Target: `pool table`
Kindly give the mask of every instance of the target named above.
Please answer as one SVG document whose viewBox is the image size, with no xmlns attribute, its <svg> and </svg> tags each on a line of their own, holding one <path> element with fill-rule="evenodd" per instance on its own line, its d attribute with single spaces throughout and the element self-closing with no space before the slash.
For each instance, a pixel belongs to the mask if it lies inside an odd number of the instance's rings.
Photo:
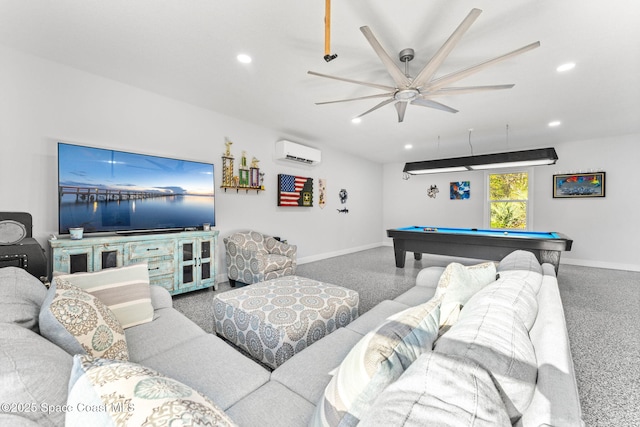
<svg viewBox="0 0 640 427">
<path fill-rule="evenodd" d="M 420 226 L 411 226 L 387 230 L 387 236 L 393 238 L 396 267 L 403 268 L 407 251 L 414 252 L 414 258 L 420 261 L 423 253 L 427 253 L 492 260 L 500 260 L 510 253 L 516 250 L 526 250 L 532 252 L 541 263 L 551 263 L 558 272 L 561 251 L 570 251 L 573 242 L 568 236 L 555 232 L 503 231 L 468 228 L 455 228 Z"/>
</svg>

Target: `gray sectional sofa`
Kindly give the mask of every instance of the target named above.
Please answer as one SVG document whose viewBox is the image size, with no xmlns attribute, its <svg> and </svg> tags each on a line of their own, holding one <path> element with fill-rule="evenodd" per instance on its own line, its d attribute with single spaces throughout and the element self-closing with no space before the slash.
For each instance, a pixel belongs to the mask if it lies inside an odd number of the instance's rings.
<svg viewBox="0 0 640 427">
<path fill-rule="evenodd" d="M 171 297 L 163 288 L 152 286 L 153 322 L 125 329 L 130 360 L 153 369 L 192 387 L 207 396 L 239 426 L 308 426 L 334 371 L 357 343 L 392 315 L 428 301 L 434 296 L 443 268 L 429 266 L 418 274 L 416 286 L 394 299 L 383 301 L 347 326 L 339 329 L 311 345 L 272 372 L 243 355 L 217 336 L 205 332 L 172 307 Z M 0 268 L 0 404 L 0 425 L 64 425 L 68 386 L 74 357 L 38 334 L 38 313 L 47 291 L 38 280 L 16 268 Z M 535 352 L 535 365 L 524 370 L 533 370 L 533 388 L 523 411 L 509 416 L 516 426 L 582 426 L 581 411 L 563 311 L 554 270 L 551 265 L 540 265 L 530 253 L 519 251 L 508 255 L 498 266 L 499 282 L 523 283 L 534 291 L 534 301 L 524 301 L 534 309 L 526 331 Z M 387 398 L 385 389 L 368 417 L 362 419 L 361 425 L 426 425 L 430 416 L 422 398 L 432 391 L 414 389 L 424 386 L 422 366 L 444 358 L 449 362 L 465 357 L 459 351 L 455 357 L 447 357 L 449 349 L 460 345 L 457 341 L 445 339 L 450 334 L 455 334 L 459 324 L 473 324 L 474 314 L 464 315 L 465 311 L 472 313 L 473 298 L 462 309 L 457 323 L 437 341 L 433 351 L 440 355 L 423 355 L 393 384 Z M 516 311 L 521 310 L 521 292 L 516 292 L 512 299 Z M 473 362 L 476 370 L 480 369 L 487 378 L 494 381 L 499 375 L 479 367 Z M 455 381 L 448 381 L 440 390 L 459 387 Z M 467 343 L 463 352 L 478 346 Z M 497 393 L 504 398 L 504 390 L 498 385 Z M 486 298 L 478 298 L 480 305 Z"/>
</svg>

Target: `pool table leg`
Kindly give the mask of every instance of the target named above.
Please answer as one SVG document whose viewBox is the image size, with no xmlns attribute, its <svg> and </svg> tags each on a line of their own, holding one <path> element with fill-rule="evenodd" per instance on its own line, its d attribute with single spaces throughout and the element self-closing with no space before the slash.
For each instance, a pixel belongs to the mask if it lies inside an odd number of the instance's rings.
<svg viewBox="0 0 640 427">
<path fill-rule="evenodd" d="M 419 252 L 414 252 L 414 259 L 417 260 L 421 260 L 423 254 Z"/>
<path fill-rule="evenodd" d="M 395 263 L 397 268 L 404 268 L 405 264 L 406 251 L 404 249 L 404 245 L 400 244 L 395 241 L 394 242 Z"/>
</svg>

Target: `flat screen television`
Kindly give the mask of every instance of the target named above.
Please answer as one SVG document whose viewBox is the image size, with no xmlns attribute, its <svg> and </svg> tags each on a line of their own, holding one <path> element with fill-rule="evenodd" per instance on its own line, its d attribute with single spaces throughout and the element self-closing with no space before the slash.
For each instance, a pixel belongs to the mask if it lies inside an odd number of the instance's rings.
<svg viewBox="0 0 640 427">
<path fill-rule="evenodd" d="M 215 226 L 214 164 L 76 145 L 58 142 L 58 190 L 59 234 L 69 234 L 69 228 L 83 227 L 85 233 L 109 232 L 127 233 L 150 231 L 168 231 L 201 228 L 206 223 Z"/>
</svg>

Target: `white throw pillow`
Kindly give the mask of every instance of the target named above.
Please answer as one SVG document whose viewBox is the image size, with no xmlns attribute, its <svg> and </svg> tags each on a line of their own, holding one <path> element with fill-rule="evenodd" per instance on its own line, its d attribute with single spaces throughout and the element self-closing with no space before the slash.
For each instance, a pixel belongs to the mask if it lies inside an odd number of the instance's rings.
<svg viewBox="0 0 640 427">
<path fill-rule="evenodd" d="M 444 326 L 446 321 L 448 326 L 453 326 L 452 316 L 460 306 L 464 306 L 473 295 L 490 283 L 496 281 L 496 267 L 494 262 L 487 262 L 471 266 L 467 266 L 457 263 L 452 263 L 447 266 L 441 276 L 434 297 L 435 298 L 443 297 L 440 318 L 440 325 Z"/>
<path fill-rule="evenodd" d="M 386 386 L 394 382 L 421 354 L 432 350 L 433 342 L 437 337 L 439 325 L 439 299 L 432 299 L 426 303 L 407 309 L 390 317 L 378 328 L 364 336 L 349 352 L 328 384 L 309 425 L 314 426 L 355 426 L 370 409 L 374 401 Z"/>
</svg>

